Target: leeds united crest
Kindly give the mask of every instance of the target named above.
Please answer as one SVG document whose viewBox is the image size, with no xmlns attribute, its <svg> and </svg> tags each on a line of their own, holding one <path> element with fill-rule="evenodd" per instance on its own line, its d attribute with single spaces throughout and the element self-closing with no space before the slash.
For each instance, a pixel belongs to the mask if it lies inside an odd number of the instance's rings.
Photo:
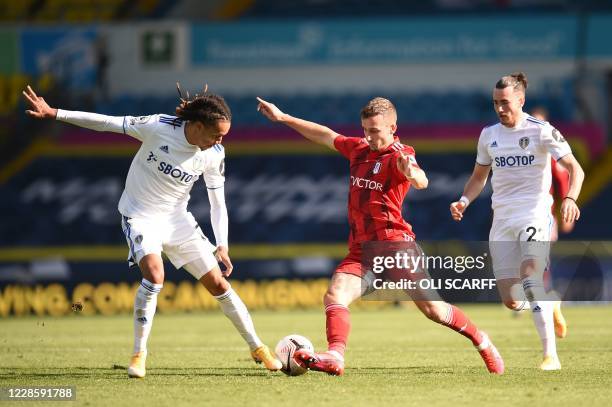
<svg viewBox="0 0 612 407">
<path fill-rule="evenodd" d="M 522 149 L 526 149 L 528 146 L 530 141 L 528 137 L 523 137 L 519 139 L 519 145 Z"/>
</svg>

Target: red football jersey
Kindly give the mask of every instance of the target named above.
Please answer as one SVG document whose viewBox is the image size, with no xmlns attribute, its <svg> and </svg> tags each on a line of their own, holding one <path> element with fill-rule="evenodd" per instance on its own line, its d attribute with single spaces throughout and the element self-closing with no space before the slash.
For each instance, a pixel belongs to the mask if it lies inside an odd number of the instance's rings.
<svg viewBox="0 0 612 407">
<path fill-rule="evenodd" d="M 337 136 L 334 142 L 335 148 L 344 156 L 350 160 L 350 178 L 348 208 L 348 219 L 350 228 L 349 247 L 367 241 L 396 240 L 410 240 L 415 238 L 411 225 L 402 218 L 402 203 L 410 187 L 410 183 L 397 167 L 396 161 L 401 151 L 408 156 L 413 165 L 417 166 L 414 149 L 409 146 L 402 145 L 396 136 L 393 144 L 383 151 L 372 151 L 365 139 L 358 137 Z"/>
</svg>

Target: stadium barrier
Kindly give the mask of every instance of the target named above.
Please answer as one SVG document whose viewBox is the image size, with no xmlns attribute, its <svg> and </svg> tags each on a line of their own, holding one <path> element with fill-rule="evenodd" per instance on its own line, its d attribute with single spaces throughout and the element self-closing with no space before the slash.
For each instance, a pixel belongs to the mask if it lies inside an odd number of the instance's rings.
<svg viewBox="0 0 612 407">
<path fill-rule="evenodd" d="M 63 285 L 58 283 L 32 286 L 20 285 L 8 285 L 0 290 L 0 317 L 33 315 L 58 317 L 77 313 L 84 316 L 99 314 L 104 315 L 113 315 L 132 312 L 135 295 L 139 283 L 117 283 L 103 282 L 99 284 L 79 283 L 71 292 Z M 250 310 L 319 309 L 323 307 L 322 299 L 329 282 L 327 278 L 306 280 L 294 280 L 280 279 L 264 281 L 232 281 L 232 286 Z M 158 298 L 157 309 L 162 313 L 205 311 L 216 310 L 218 306 L 216 301 L 200 283 L 188 281 L 173 282 L 167 280 Z M 357 301 L 354 306 L 360 308 L 380 308 L 390 306 L 390 303 Z"/>
<path fill-rule="evenodd" d="M 36 252 L 23 252 L 24 259 L 15 258 L 12 265 L 0 262 L 0 317 L 31 315 L 60 316 L 70 314 L 73 306 L 82 315 L 111 315 L 131 311 L 135 292 L 141 277 L 137 270 L 129 270 L 126 264 L 118 262 L 52 258 L 27 263 L 24 258 L 36 256 Z M 343 245 L 295 245 L 244 246 L 237 248 L 234 263 L 235 270 L 230 279 L 232 285 L 250 309 L 259 310 L 304 309 L 321 308 L 331 272 L 345 252 Z M 427 264 L 428 279 L 438 286 L 428 286 L 444 299 L 453 303 L 467 303 L 500 302 L 490 265 L 489 242 L 441 241 L 420 241 L 424 253 L 417 253 L 416 264 Z M 550 261 L 552 272 L 550 286 L 565 300 L 595 303 L 612 301 L 612 242 L 599 241 L 595 242 L 559 242 L 552 246 Z M 158 304 L 160 312 L 192 312 L 216 309 L 216 300 L 186 272 L 175 271 L 170 264 L 166 264 L 166 279 Z M 410 299 L 401 291 L 378 292 L 380 297 L 365 296 L 359 307 L 379 308 Z M 411 274 L 397 274 L 393 271 L 397 277 L 387 281 L 404 281 Z M 499 251 L 512 242 L 497 242 Z M 114 257 L 122 248 L 108 252 Z M 379 278 L 385 274 L 373 274 L 370 278 Z M 66 252 L 66 257 L 75 256 L 75 253 Z M 373 273 L 381 272 L 372 266 Z"/>
</svg>

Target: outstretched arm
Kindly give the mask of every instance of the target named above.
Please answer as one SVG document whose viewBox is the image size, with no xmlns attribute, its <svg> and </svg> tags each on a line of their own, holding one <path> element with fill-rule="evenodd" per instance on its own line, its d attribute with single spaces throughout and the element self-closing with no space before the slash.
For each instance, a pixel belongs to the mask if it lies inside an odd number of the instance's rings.
<svg viewBox="0 0 612 407">
<path fill-rule="evenodd" d="M 43 97 L 38 96 L 28 84 L 26 90 L 22 91 L 22 93 L 29 105 L 30 109 L 26 110 L 26 114 L 32 117 L 40 119 L 54 119 L 57 117 L 57 113 L 58 109 L 50 107 L 44 99 Z"/>
<path fill-rule="evenodd" d="M 275 105 L 257 97 L 259 103 L 257 109 L 259 111 L 271 121 L 282 123 L 292 128 L 301 134 L 307 139 L 316 143 L 324 145 L 335 150 L 334 141 L 338 134 L 329 128 L 316 123 L 297 118 L 284 113 L 277 107 Z"/>
<path fill-rule="evenodd" d="M 22 93 L 29 105 L 29 109 L 25 112 L 30 116 L 39 119 L 54 119 L 66 122 L 77 126 L 99 131 L 108 131 L 120 133 L 125 133 L 125 118 L 121 117 L 109 116 L 92 113 L 75 111 L 69 111 L 50 107 L 43 97 L 37 95 L 29 85 Z"/>
<path fill-rule="evenodd" d="M 472 174 L 464 188 L 463 195 L 460 200 L 450 204 L 450 211 L 452 218 L 456 221 L 461 221 L 463 217 L 463 214 L 470 202 L 477 198 L 477 197 L 483 189 L 486 183 L 491 167 L 490 165 L 483 165 L 476 163 Z"/>
</svg>

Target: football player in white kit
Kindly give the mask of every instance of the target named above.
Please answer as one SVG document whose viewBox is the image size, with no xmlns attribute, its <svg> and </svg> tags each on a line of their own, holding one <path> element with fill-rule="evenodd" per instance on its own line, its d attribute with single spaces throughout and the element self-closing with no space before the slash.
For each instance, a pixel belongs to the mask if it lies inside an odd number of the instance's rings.
<svg viewBox="0 0 612 407">
<path fill-rule="evenodd" d="M 492 205 L 494 216 L 489 238 L 493 267 L 502 300 L 507 307 L 516 311 L 529 307 L 543 346 L 543 360 L 540 366 L 541 370 L 559 370 L 561 366 L 556 350 L 555 333 L 561 337 L 565 336 L 566 326 L 560 310 L 560 302 L 552 300 L 544 291 L 543 274 L 548 256 L 552 219 L 550 211 L 552 198 L 549 192 L 551 184 L 551 156 L 570 173 L 569 190 L 561 205 L 561 215 L 565 222 L 573 222 L 579 218 L 580 212 L 576 203 L 581 189 L 584 173 L 563 136 L 549 123 L 538 120 L 523 112 L 527 79 L 524 73 L 516 73 L 501 78 L 496 84 L 493 93 L 494 107 L 500 122 L 482 130 L 478 143 L 476 163 L 472 174 L 465 186 L 462 197 L 450 205 L 451 217 L 460 222 L 468 205 L 479 195 L 486 183 L 490 171 L 492 170 Z"/>
<path fill-rule="evenodd" d="M 129 247 L 129 262 L 139 265 L 143 277 L 134 301 L 134 348 L 128 371 L 129 377 L 144 377 L 148 338 L 151 330 L 158 295 L 162 288 L 164 279 L 163 252 L 177 269 L 182 267 L 195 277 L 218 301 L 221 308 L 250 347 L 253 359 L 270 370 L 279 370 L 282 366 L 258 337 L 248 310 L 226 279 L 232 271 L 232 265 L 228 252 L 228 220 L 224 194 L 224 149 L 221 142 L 230 129 L 231 113 L 223 97 L 205 92 L 192 98 L 182 99 L 175 116 L 159 114 L 139 117 L 123 116 L 118 117 L 52 108 L 28 86 L 23 94 L 31 108 L 25 112 L 32 117 L 43 119 L 53 119 L 94 130 L 121 133 L 134 137 L 142 143 L 131 164 L 119 205 L 123 230 Z M 211 221 L 216 241 L 216 247 L 210 243 L 187 208 L 191 187 L 203 176 L 211 206 Z M 225 265 L 226 271 L 221 271 L 218 261 Z"/>
</svg>

